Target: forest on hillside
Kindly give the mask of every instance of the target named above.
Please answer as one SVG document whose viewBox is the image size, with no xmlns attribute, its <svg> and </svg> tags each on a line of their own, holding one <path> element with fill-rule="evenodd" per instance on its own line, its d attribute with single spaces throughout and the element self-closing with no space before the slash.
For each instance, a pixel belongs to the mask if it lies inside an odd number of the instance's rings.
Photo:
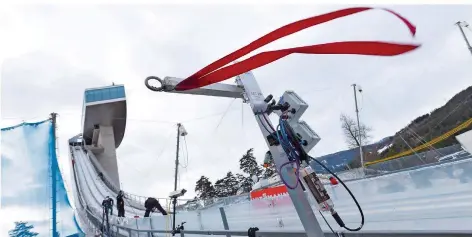
<svg viewBox="0 0 472 237">
<path fill-rule="evenodd" d="M 367 149 L 363 151 L 365 162 L 372 161 L 388 157 L 411 149 L 421 145 L 453 129 L 463 123 L 472 118 L 472 85 L 466 89 L 456 94 L 444 105 L 426 114 L 420 116 L 414 119 L 406 126 L 392 136 L 387 138 L 376 146 L 371 146 Z M 346 118 L 345 115 L 341 115 L 341 126 L 345 135 L 347 145 L 351 148 L 357 147 L 355 139 L 358 134 L 353 118 Z M 431 149 L 437 149 L 450 146 L 458 143 L 454 136 L 472 129 L 472 125 L 463 130 L 438 143 L 417 152 L 421 152 Z M 370 138 L 369 134 L 372 130 L 368 125 L 361 124 L 361 138 L 366 141 Z M 351 168 L 360 167 L 360 156 L 358 154 L 349 164 Z M 387 144 L 391 144 L 391 146 L 379 153 L 376 151 Z M 354 135 L 350 137 L 349 132 L 349 128 Z"/>
<path fill-rule="evenodd" d="M 257 163 L 256 159 L 253 154 L 253 148 L 251 148 L 239 159 L 240 169 L 241 173 L 234 174 L 230 171 L 227 172 L 225 176 L 217 180 L 213 183 L 209 178 L 203 175 L 196 181 L 195 191 L 197 195 L 195 198 L 206 200 L 213 198 L 232 196 L 241 193 L 247 193 L 251 191 L 252 186 L 258 179 L 270 177 L 277 172 L 273 164 L 265 168 Z"/>
<path fill-rule="evenodd" d="M 414 147 L 421 145 L 425 142 L 429 141 L 453 129 L 471 118 L 472 118 L 472 86 L 471 86 L 457 94 L 444 105 L 427 114 L 422 115 L 416 118 L 409 124 L 398 132 L 393 137 L 393 143 L 392 147 L 382 154 L 381 157 L 386 157 L 409 149 L 409 146 Z M 440 148 L 453 145 L 458 143 L 454 136 L 450 136 L 450 137 L 432 146 L 435 148 Z M 469 127 L 459 133 L 470 130 L 472 127 Z"/>
</svg>

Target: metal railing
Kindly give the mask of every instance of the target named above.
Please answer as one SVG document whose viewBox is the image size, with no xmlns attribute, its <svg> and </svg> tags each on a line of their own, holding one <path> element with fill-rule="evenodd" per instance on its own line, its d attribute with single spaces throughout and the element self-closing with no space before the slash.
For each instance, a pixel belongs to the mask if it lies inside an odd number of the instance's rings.
<svg viewBox="0 0 472 237">
<path fill-rule="evenodd" d="M 451 146 L 407 156 L 371 165 L 365 168 L 365 174 L 359 169 L 352 169 L 336 172 L 336 174 L 346 182 L 358 180 L 360 179 L 376 177 L 420 168 L 441 164 L 458 160 L 472 158 L 472 156 L 459 145 L 453 145 Z M 452 158 L 448 160 L 440 161 L 440 159 L 447 156 L 451 156 Z"/>
<path fill-rule="evenodd" d="M 351 232 L 339 232 L 335 233 L 329 232 L 324 233 L 325 237 L 375 237 L 379 236 L 384 237 L 453 237 L 472 236 L 472 231 L 451 231 L 453 230 L 447 231 L 413 230 L 411 231 L 373 231 Z M 186 235 L 202 235 L 225 236 L 248 236 L 248 230 L 183 230 L 176 234 L 182 237 Z M 128 234 L 123 236 L 129 236 L 145 234 L 150 237 L 153 233 L 160 234 L 171 234 L 173 231 L 165 230 L 154 230 L 136 229 L 127 227 L 117 226 L 115 224 L 114 228 L 117 233 L 126 233 Z M 305 237 L 308 235 L 303 231 L 255 231 L 255 237 Z"/>
<path fill-rule="evenodd" d="M 455 153 L 463 151 L 462 146 L 458 144 L 454 145 L 437 149 L 430 150 L 401 157 L 395 159 L 377 163 L 367 166 L 370 169 L 385 171 L 394 171 L 406 169 L 429 164 L 433 164 L 438 163 L 440 158 Z"/>
</svg>

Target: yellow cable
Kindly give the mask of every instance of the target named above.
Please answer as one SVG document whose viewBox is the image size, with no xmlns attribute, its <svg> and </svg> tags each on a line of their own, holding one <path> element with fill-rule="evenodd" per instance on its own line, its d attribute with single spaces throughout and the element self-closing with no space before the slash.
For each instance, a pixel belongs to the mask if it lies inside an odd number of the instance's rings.
<svg viewBox="0 0 472 237">
<path fill-rule="evenodd" d="M 386 158 L 365 163 L 365 166 L 373 165 L 374 164 L 403 157 L 410 154 L 423 149 L 429 146 L 431 146 L 444 140 L 455 134 L 460 131 L 472 125 L 472 118 L 470 118 L 470 119 L 466 121 L 458 126 L 443 134 L 433 139 L 428 142 L 421 145 L 412 149 L 402 152 L 399 153 Z"/>
</svg>

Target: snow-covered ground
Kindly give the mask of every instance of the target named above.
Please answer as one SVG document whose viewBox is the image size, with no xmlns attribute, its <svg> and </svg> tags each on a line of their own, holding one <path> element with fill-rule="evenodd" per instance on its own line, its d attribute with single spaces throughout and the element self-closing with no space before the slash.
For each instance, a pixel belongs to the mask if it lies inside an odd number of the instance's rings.
<svg viewBox="0 0 472 237">
<path fill-rule="evenodd" d="M 365 217 L 365 230 L 472 230 L 472 186 L 472 159 L 465 159 L 426 167 L 348 182 L 347 184 L 361 204 Z M 177 222 L 186 221 L 185 228 L 191 230 L 212 230 L 223 229 L 219 207 L 223 206 L 231 229 L 242 230 L 255 226 L 265 230 L 283 229 L 288 230 L 302 230 L 303 228 L 289 196 L 280 196 L 273 199 L 250 201 L 244 198 L 214 206 L 204 210 L 181 212 L 176 216 Z M 360 223 L 359 213 L 351 198 L 341 185 L 333 187 L 328 185 L 327 189 L 332 198 L 336 209 L 348 226 L 355 227 Z M 125 225 L 140 229 L 170 229 L 170 216 L 162 216 L 158 215 L 150 218 L 129 219 Z M 82 188 L 84 193 L 102 186 L 95 178 L 96 188 Z M 317 214 L 318 220 L 324 230 L 329 230 L 321 217 Z M 327 219 L 332 226 L 338 229 L 332 217 L 327 214 Z M 90 201 L 97 200 L 90 195 Z M 89 166 L 81 161 L 81 165 Z"/>
<path fill-rule="evenodd" d="M 376 153 L 380 154 L 384 152 L 386 150 L 393 146 L 393 143 L 386 145 L 376 151 L 378 152 Z"/>
</svg>

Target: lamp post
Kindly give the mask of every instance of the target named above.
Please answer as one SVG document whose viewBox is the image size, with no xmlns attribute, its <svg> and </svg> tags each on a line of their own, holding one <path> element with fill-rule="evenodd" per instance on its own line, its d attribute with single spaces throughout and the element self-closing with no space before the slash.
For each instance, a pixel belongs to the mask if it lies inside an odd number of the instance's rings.
<svg viewBox="0 0 472 237">
<path fill-rule="evenodd" d="M 463 29 L 463 27 L 469 28 L 469 24 L 467 22 L 463 21 L 459 21 L 455 23 L 458 27 L 461 32 L 462 36 L 463 36 L 464 40 L 465 41 L 470 52 L 472 55 L 472 47 Z"/>
<path fill-rule="evenodd" d="M 357 91 L 362 94 L 362 90 L 359 85 L 353 84 L 352 83 L 353 88 L 355 105 L 355 109 L 357 121 L 358 131 L 359 150 L 360 154 L 361 166 L 361 171 L 363 176 L 365 176 L 364 159 L 362 147 L 362 132 L 360 124 L 359 114 L 357 98 Z M 356 88 L 357 86 L 357 90 L 356 91 Z"/>
</svg>

